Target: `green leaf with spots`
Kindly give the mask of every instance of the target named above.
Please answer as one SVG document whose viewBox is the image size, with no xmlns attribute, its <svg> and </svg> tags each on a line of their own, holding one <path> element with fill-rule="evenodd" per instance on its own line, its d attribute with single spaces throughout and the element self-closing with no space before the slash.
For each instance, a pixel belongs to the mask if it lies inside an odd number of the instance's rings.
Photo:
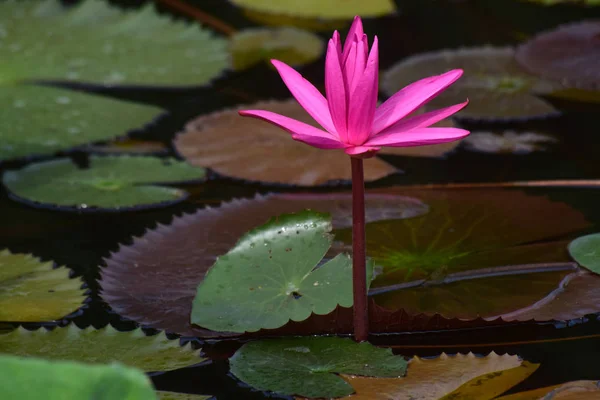
<svg viewBox="0 0 600 400">
<path fill-rule="evenodd" d="M 205 170 L 176 160 L 144 156 L 89 156 L 89 168 L 79 168 L 68 159 L 61 159 L 29 165 L 20 170 L 6 172 L 3 177 L 4 184 L 17 199 L 22 201 L 40 203 L 51 206 L 76 207 L 83 209 L 94 207 L 105 209 L 124 209 L 141 206 L 148 207 L 179 201 L 187 198 L 187 192 L 158 184 L 175 183 L 199 180 L 205 178 Z"/>
<path fill-rule="evenodd" d="M 58 0 L 39 0 L 19 1 L 9 0 L 0 3 L 0 82 L 16 82 L 28 80 L 63 80 L 91 82 L 108 85 L 120 84 L 135 85 L 203 85 L 220 75 L 229 65 L 229 57 L 226 40 L 215 37 L 211 32 L 196 25 L 174 20 L 155 11 L 154 6 L 150 4 L 138 10 L 124 10 L 101 0 L 86 0 L 72 7 L 65 6 Z"/>
<path fill-rule="evenodd" d="M 96 330 L 92 328 L 80 329 L 72 323 L 69 327 L 59 328 L 49 331 L 43 328 L 33 331 L 29 331 L 23 328 L 19 328 L 9 333 L 0 335 L 0 353 L 29 357 L 36 357 L 53 360 L 66 360 L 90 363 L 108 363 L 117 362 L 146 371 L 165 371 L 177 369 L 197 364 L 205 360 L 198 355 L 198 351 L 194 351 L 189 344 L 181 347 L 178 340 L 169 340 L 163 332 L 149 337 L 140 329 L 132 331 L 120 332 L 110 326 Z"/>
<path fill-rule="evenodd" d="M 24 85 L 0 86 L 0 160 L 20 158 L 28 156 L 38 156 L 51 155 L 57 152 L 93 142 L 105 141 L 127 133 L 132 130 L 140 128 L 156 119 L 163 111 L 159 108 L 122 101 L 84 93 L 51 87 Z"/>
<path fill-rule="evenodd" d="M 313 313 L 321 315 L 330 313 L 338 306 L 351 307 L 353 302 L 352 291 L 352 262 L 348 255 L 340 254 L 320 265 L 332 242 L 330 215 L 307 211 L 295 214 L 288 214 L 273 219 L 243 236 L 228 253 L 218 258 L 198 287 L 192 310 L 191 323 L 216 331 L 247 332 L 278 328 L 290 321 L 303 321 Z M 367 268 L 369 276 L 373 267 L 370 262 Z"/>
<path fill-rule="evenodd" d="M 390 349 L 378 348 L 366 342 L 358 343 L 346 338 L 328 337 L 308 337 L 257 341 L 245 344 L 230 360 L 231 372 L 240 380 L 260 390 L 267 390 L 288 395 L 297 395 L 315 398 L 328 397 L 340 397 L 352 394 L 355 390 L 346 381 L 336 374 L 343 374 L 376 377 L 400 377 L 406 373 L 407 363 L 403 357 L 393 355 Z"/>
<path fill-rule="evenodd" d="M 7 399 L 34 400 L 42 399 L 51 400 L 73 399 L 82 400 L 152 400 L 157 398 L 150 380 L 142 371 L 117 364 L 107 365 L 89 365 L 67 361 L 49 361 L 38 359 L 0 355 L 0 386 L 2 390 L 2 396 Z"/>
<path fill-rule="evenodd" d="M 574 260 L 582 266 L 600 275 L 600 233 L 594 233 L 596 234 L 585 235 L 574 240 L 569 244 L 568 249 L 571 256 Z"/>
<path fill-rule="evenodd" d="M 57 320 L 80 308 L 85 298 L 82 286 L 83 282 L 79 279 L 69 279 L 70 270 L 66 268 L 54 268 L 53 262 L 43 262 L 27 254 L 13 254 L 7 250 L 2 250 L 0 254 L 0 321 L 23 322 L 37 322 Z"/>
</svg>

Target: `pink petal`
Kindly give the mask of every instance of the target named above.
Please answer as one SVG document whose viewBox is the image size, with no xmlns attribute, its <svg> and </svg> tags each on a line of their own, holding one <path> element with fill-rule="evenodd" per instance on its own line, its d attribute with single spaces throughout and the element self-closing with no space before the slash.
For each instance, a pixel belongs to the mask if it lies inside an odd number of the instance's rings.
<svg viewBox="0 0 600 400">
<path fill-rule="evenodd" d="M 359 155 L 364 155 L 367 153 L 373 153 L 372 156 L 376 152 L 380 150 L 380 147 L 364 146 L 352 146 L 354 147 L 349 147 L 345 149 L 346 154 L 354 156 Z"/>
<path fill-rule="evenodd" d="M 338 52 L 338 56 L 341 60 L 342 52 L 342 48 L 340 35 L 338 31 L 337 30 L 333 32 L 332 39 L 335 45 Z"/>
<path fill-rule="evenodd" d="M 377 102 L 378 86 L 378 39 L 376 36 L 368 59 L 366 68 L 364 72 L 361 76 L 356 78 L 358 82 L 355 89 L 350 95 L 348 117 L 348 143 L 356 145 L 362 145 L 368 138 L 370 134 Z"/>
<path fill-rule="evenodd" d="M 299 134 L 293 134 L 292 139 L 302 142 L 316 148 L 323 149 L 338 149 L 345 148 L 347 145 L 337 140 L 332 139 L 323 137 L 312 136 Z"/>
<path fill-rule="evenodd" d="M 407 131 L 415 129 L 428 127 L 456 113 L 462 109 L 468 104 L 468 101 L 448 107 L 432 111 L 406 119 L 401 120 L 382 131 L 378 134 L 373 136 L 373 139 L 379 135 L 384 135 L 390 132 L 394 132 Z"/>
<path fill-rule="evenodd" d="M 271 60 L 286 85 L 292 94 L 303 108 L 326 130 L 334 134 L 336 133 L 332 118 L 328 108 L 327 101 L 321 93 L 307 80 L 302 77 L 302 75 L 284 63 L 277 60 Z"/>
<path fill-rule="evenodd" d="M 359 41 L 352 43 L 348 57 L 344 66 L 344 72 L 345 74 L 348 93 L 353 93 L 357 86 L 361 76 L 364 74 L 366 65 L 368 48 L 365 48 L 364 41 Z"/>
<path fill-rule="evenodd" d="M 461 139 L 468 135 L 470 132 L 466 130 L 457 128 L 421 128 L 408 131 L 391 132 L 385 135 L 379 135 L 370 139 L 365 145 L 367 146 L 408 147 L 444 143 Z"/>
<path fill-rule="evenodd" d="M 337 138 L 330 133 L 314 127 L 313 126 L 279 114 L 263 110 L 242 110 L 238 112 L 242 116 L 257 118 L 275 125 L 287 131 L 293 135 L 297 135 L 308 136 L 336 141 L 338 141 Z"/>
<path fill-rule="evenodd" d="M 329 110 L 337 133 L 342 142 L 347 142 L 347 96 L 344 79 L 338 53 L 334 41 L 330 40 L 328 46 L 325 69 L 325 85 Z"/>
<path fill-rule="evenodd" d="M 355 16 L 354 20 L 348 32 L 344 45 L 343 51 L 343 55 L 346 56 L 347 52 L 349 49 L 352 42 L 354 42 L 356 37 L 361 38 L 363 37 L 364 33 L 362 22 L 361 18 L 359 16 Z"/>
<path fill-rule="evenodd" d="M 461 77 L 463 71 L 459 69 L 455 69 L 444 74 L 425 78 L 409 85 L 402 89 L 391 97 L 379 107 L 376 111 L 372 129 L 373 134 L 379 133 L 426 103 L 432 99 L 454 82 Z"/>
</svg>

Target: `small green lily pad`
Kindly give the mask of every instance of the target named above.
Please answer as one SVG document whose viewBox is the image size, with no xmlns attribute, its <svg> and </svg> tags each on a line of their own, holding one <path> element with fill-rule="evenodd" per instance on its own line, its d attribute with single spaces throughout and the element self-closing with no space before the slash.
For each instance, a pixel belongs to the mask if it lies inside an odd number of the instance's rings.
<svg viewBox="0 0 600 400">
<path fill-rule="evenodd" d="M 67 158 L 32 164 L 20 170 L 5 172 L 3 179 L 4 184 L 19 201 L 40 203 L 50 206 L 75 207 L 84 210 L 94 207 L 102 209 L 124 209 L 142 206 L 146 207 L 181 201 L 187 197 L 187 192 L 171 187 L 159 186 L 159 184 L 184 182 L 203 179 L 206 173 L 204 169 L 191 166 L 181 161 L 144 156 L 90 156 L 88 169 L 79 168 Z"/>
<path fill-rule="evenodd" d="M 0 386 L 2 390 L 2 396 L 7 399 L 34 400 L 42 399 L 51 400 L 76 399 L 81 400 L 152 400 L 157 398 L 150 380 L 142 371 L 117 364 L 107 365 L 89 365 L 68 361 L 50 361 L 37 359 L 0 355 Z"/>
<path fill-rule="evenodd" d="M 330 248 L 332 241 L 330 215 L 307 211 L 294 214 L 289 214 L 274 218 L 264 225 L 249 232 L 226 254 L 218 258 L 198 287 L 191 314 L 192 323 L 215 331 L 238 332 L 253 332 L 262 329 L 273 329 L 281 327 L 290 321 L 303 321 L 313 313 L 323 315 L 330 313 L 338 306 L 351 307 L 353 302 L 352 289 L 352 262 L 348 255 L 340 254 L 315 269 Z M 373 265 L 369 262 L 369 275 Z"/>
<path fill-rule="evenodd" d="M 356 343 L 350 339 L 333 337 L 307 337 L 258 341 L 245 344 L 230 360 L 231 372 L 240 380 L 260 390 L 266 390 L 288 395 L 297 395 L 315 398 L 328 397 L 340 397 L 352 394 L 355 390 L 347 382 L 336 374 L 343 374 L 376 377 L 399 377 L 406 374 L 407 362 L 403 357 L 393 355 L 390 349 L 378 348 L 366 342 Z"/>
<path fill-rule="evenodd" d="M 21 327 L 9 333 L 0 335 L 0 353 L 29 357 L 37 357 L 53 360 L 66 360 L 91 363 L 106 363 L 117 362 L 146 371 L 165 371 L 177 369 L 197 364 L 204 361 L 190 345 L 180 346 L 178 340 L 169 340 L 163 332 L 153 336 L 148 336 L 140 329 L 124 332 L 120 332 L 110 326 L 96 330 L 92 328 L 80 329 L 72 324 L 64 328 L 59 328 L 49 331 L 43 328 L 33 331 L 29 331 Z"/>
<path fill-rule="evenodd" d="M 569 244 L 568 249 L 571 256 L 574 260 L 582 266 L 600 275 L 600 233 L 594 233 L 596 234 L 585 235 L 574 240 Z"/>
<path fill-rule="evenodd" d="M 322 40 L 315 34 L 304 30 L 291 27 L 275 28 L 274 29 L 262 28 L 249 29 L 236 33 L 232 38 L 231 47 L 234 69 L 242 70 L 258 63 L 274 58 L 291 65 L 300 66 L 314 61 L 320 57 L 324 48 Z"/>
<path fill-rule="evenodd" d="M 156 119 L 163 111 L 158 108 L 69 90 L 50 87 L 25 85 L 9 85 L 0 87 L 0 160 L 12 159 L 33 156 L 51 155 L 54 153 L 91 142 L 105 141 L 142 127 Z"/>
<path fill-rule="evenodd" d="M 57 320 L 80 308 L 85 298 L 81 279 L 69 279 L 70 270 L 64 267 L 54 268 L 52 262 L 42 262 L 38 259 L 28 254 L 13 254 L 7 250 L 2 250 L 0 254 L 0 321 L 23 322 L 37 322 Z"/>
<path fill-rule="evenodd" d="M 18 1 L 11 0 L 0 2 L 0 82 L 17 82 L 27 80 L 63 80 L 91 82 L 108 85 L 124 84 L 133 85 L 203 85 L 217 77 L 229 66 L 229 57 L 226 40 L 215 37 L 211 32 L 194 24 L 177 22 L 166 16 L 159 15 L 151 3 L 138 10 L 124 10 L 101 0 L 86 0 L 75 6 L 67 7 L 57 0 L 40 0 Z"/>
</svg>

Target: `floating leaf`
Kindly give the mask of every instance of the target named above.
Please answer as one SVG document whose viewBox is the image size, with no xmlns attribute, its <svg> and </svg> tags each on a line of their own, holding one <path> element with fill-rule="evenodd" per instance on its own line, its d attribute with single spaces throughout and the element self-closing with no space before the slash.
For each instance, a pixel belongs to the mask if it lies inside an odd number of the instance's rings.
<svg viewBox="0 0 600 400">
<path fill-rule="evenodd" d="M 206 400 L 212 397 L 210 396 L 191 394 L 181 393 L 161 391 L 157 391 L 158 399 L 163 400 Z"/>
<path fill-rule="evenodd" d="M 157 108 L 58 88 L 23 85 L 9 85 L 0 87 L 0 118 L 3 122 L 0 128 L 0 160 L 18 158 L 29 156 L 51 155 L 56 152 L 89 143 L 107 140 L 141 127 L 155 119 L 163 112 Z M 29 2 L 19 2 L 19 4 L 26 4 Z M 0 9 L 5 3 L 0 3 Z"/>
<path fill-rule="evenodd" d="M 405 374 L 407 364 L 403 357 L 393 355 L 391 350 L 378 348 L 366 342 L 357 343 L 349 339 L 330 337 L 311 337 L 257 341 L 245 344 L 230 360 L 231 372 L 242 381 L 260 390 L 267 390 L 283 394 L 311 397 L 340 397 L 349 395 L 354 392 L 353 388 L 336 374 L 347 374 L 383 377 L 397 377 Z"/>
<path fill-rule="evenodd" d="M 208 167 L 217 172 L 224 175 L 247 180 L 308 186 L 324 184 L 331 181 L 352 179 L 348 156 L 341 150 L 324 151 L 293 140 L 288 132 L 259 120 L 244 118 L 238 115 L 240 109 L 264 109 L 296 119 L 314 126 L 318 126 L 295 100 L 263 102 L 202 116 L 188 123 L 184 131 L 175 138 L 174 144 L 177 151 L 193 165 Z M 365 177 L 367 181 L 377 180 L 395 172 L 395 168 L 378 158 L 365 160 Z"/>
<path fill-rule="evenodd" d="M 324 45 L 321 39 L 313 33 L 292 27 L 285 27 L 276 29 L 258 28 L 248 29 L 237 33 L 232 37 L 231 48 L 234 69 L 242 70 L 260 62 L 267 61 L 274 58 L 295 66 L 311 63 L 320 57 L 323 51 Z"/>
<path fill-rule="evenodd" d="M 389 96 L 413 82 L 426 77 L 440 74 L 459 67 L 465 71 L 461 78 L 428 104 L 429 108 L 443 107 L 462 102 L 468 97 L 470 105 L 456 115 L 460 117 L 489 120 L 502 119 L 518 119 L 549 116 L 558 112 L 548 103 L 534 95 L 547 94 L 560 88 L 559 84 L 536 77 L 525 72 L 514 60 L 514 50 L 510 48 L 481 47 L 453 50 L 445 50 L 415 55 L 401 61 L 385 73 L 382 83 L 382 90 Z"/>
<path fill-rule="evenodd" d="M 473 132 L 462 141 L 467 149 L 480 152 L 489 153 L 527 154 L 537 151 L 544 151 L 548 149 L 548 145 L 559 141 L 555 138 L 545 134 L 527 131 L 523 132 L 518 132 L 511 130 L 498 133 L 487 131 L 479 131 Z"/>
<path fill-rule="evenodd" d="M 37 322 L 57 320 L 77 310 L 85 299 L 82 287 L 83 282 L 79 279 L 69 279 L 70 270 L 66 268 L 53 268 L 53 262 L 42 262 L 30 255 L 24 254 L 13 254 L 7 250 L 2 250 L 0 254 L 0 321 L 23 322 Z"/>
<path fill-rule="evenodd" d="M 424 359 L 416 357 L 409 361 L 406 378 L 370 378 L 355 376 L 342 377 L 355 388 L 356 394 L 347 400 L 368 400 L 407 399 L 432 400 L 466 399 L 489 400 L 504 392 L 525 379 L 537 369 L 539 364 L 522 363 L 517 356 L 504 355 L 500 356 L 493 352 L 485 357 L 478 357 L 473 354 L 449 356 L 445 354 L 433 359 Z"/>
<path fill-rule="evenodd" d="M 568 250 L 572 258 L 584 267 L 596 273 L 600 274 L 600 233 L 596 233 L 577 238 L 569 244 Z"/>
<path fill-rule="evenodd" d="M 76 207 L 83 209 L 94 207 L 106 209 L 123 209 L 142 206 L 148 207 L 181 201 L 187 197 L 187 193 L 181 190 L 158 185 L 203 179 L 205 175 L 205 170 L 193 167 L 181 161 L 143 156 L 90 156 L 89 161 L 89 168 L 83 169 L 79 168 L 68 159 L 61 159 L 29 165 L 20 170 L 5 172 L 3 179 L 4 184 L 19 201 L 41 203 L 49 206 Z"/>
<path fill-rule="evenodd" d="M 0 4 L 0 60 L 0 82 L 14 82 L 33 79 L 42 80 L 73 80 L 112 85 L 117 84 L 140 85 L 202 85 L 217 77 L 230 64 L 226 40 L 215 38 L 209 31 L 187 23 L 174 21 L 168 17 L 159 15 L 150 4 L 141 9 L 126 11 L 99 0 L 88 0 L 71 7 L 64 6 L 57 0 L 36 1 L 5 1 Z"/>
<path fill-rule="evenodd" d="M 157 398 L 150 380 L 142 371 L 117 364 L 107 365 L 89 365 L 67 361 L 49 361 L 37 359 L 0 355 L 0 386 L 2 390 L 2 396 L 7 399 L 34 400 L 40 399 L 53 400 L 71 399 L 86 400 L 151 400 Z"/>
<path fill-rule="evenodd" d="M 583 215 L 564 204 L 552 202 L 543 197 L 529 196 L 519 192 L 496 190 L 470 190 L 466 191 L 432 191 L 410 192 L 432 207 L 429 213 L 412 219 L 378 222 L 367 225 L 367 254 L 383 269 L 373 282 L 371 291 L 376 303 L 390 310 L 403 309 L 410 314 L 439 314 L 447 318 L 474 319 L 480 317 L 514 319 L 511 314 L 566 288 L 569 280 L 579 273 L 573 263 L 569 264 L 564 241 L 528 244 L 558 237 L 588 227 Z M 566 303 L 560 302 L 570 311 L 571 319 L 585 315 L 589 301 Z M 351 242 L 350 229 L 336 232 L 336 238 L 347 245 L 337 248 L 344 252 Z"/>
<path fill-rule="evenodd" d="M 93 363 L 104 363 L 117 362 L 146 371 L 168 371 L 193 365 L 205 361 L 188 345 L 180 346 L 178 340 L 169 340 L 163 332 L 153 336 L 146 336 L 141 329 L 121 333 L 110 326 L 97 330 L 90 328 L 81 330 L 72 324 L 64 328 L 59 328 L 49 331 L 43 328 L 33 331 L 29 331 L 23 328 L 19 328 L 7 334 L 0 335 L 0 353 L 29 357 L 37 357 L 53 360 L 66 360 Z"/>
<path fill-rule="evenodd" d="M 549 387 L 537 389 L 529 391 L 517 393 L 500 397 L 496 400 L 590 400 L 598 398 L 600 395 L 600 381 L 590 381 L 582 380 L 580 381 L 575 381 Z"/>
<path fill-rule="evenodd" d="M 516 54 L 516 60 L 525 68 L 531 72 L 549 79 L 554 79 L 568 86 L 600 91 L 600 72 L 598 68 L 598 62 L 600 55 L 599 37 L 600 33 L 600 21 L 590 20 L 562 26 L 554 30 L 542 33 L 520 46 Z"/>
<path fill-rule="evenodd" d="M 265 223 L 270 217 L 309 209 L 332 213 L 333 228 L 351 227 L 351 195 L 347 193 L 333 194 L 271 195 L 250 200 L 235 200 L 215 209 L 207 208 L 179 218 L 175 218 L 171 225 L 159 227 L 134 240 L 132 245 L 122 247 L 107 260 L 107 268 L 102 269 L 102 297 L 119 314 L 143 324 L 189 336 L 222 336 L 217 333 L 189 326 L 192 302 L 198 286 L 209 268 L 214 264 L 216 257 L 229 251 L 246 232 Z M 366 216 L 367 221 L 386 219 L 410 218 L 427 212 L 427 207 L 422 202 L 408 197 L 368 194 L 366 198 L 367 211 Z"/>
<path fill-rule="evenodd" d="M 353 303 L 352 276 L 352 260 L 347 254 L 340 254 L 317 267 L 331 246 L 333 236 L 328 233 L 332 230 L 331 219 L 325 214 L 306 211 L 298 213 L 279 216 L 244 235 L 228 253 L 219 257 L 200 284 L 193 304 L 191 323 L 216 331 L 237 332 L 241 333 L 281 327 L 290 321 L 304 321 L 313 313 L 323 315 L 330 313 L 338 306 L 351 307 Z M 372 274 L 373 263 L 367 262 L 368 283 Z"/>
</svg>

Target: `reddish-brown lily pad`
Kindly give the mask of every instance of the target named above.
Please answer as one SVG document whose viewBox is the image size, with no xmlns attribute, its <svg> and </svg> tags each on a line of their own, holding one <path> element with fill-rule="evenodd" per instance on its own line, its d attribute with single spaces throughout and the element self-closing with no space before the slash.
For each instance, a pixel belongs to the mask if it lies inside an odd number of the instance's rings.
<svg viewBox="0 0 600 400">
<path fill-rule="evenodd" d="M 159 227 L 134 240 L 132 245 L 122 247 L 107 260 L 107 267 L 102 272 L 102 296 L 116 312 L 139 323 L 190 336 L 213 336 L 217 334 L 204 329 L 190 327 L 190 316 L 192 303 L 197 287 L 218 256 L 227 253 L 244 233 L 267 222 L 270 217 L 302 210 L 307 208 L 332 214 L 334 228 L 348 227 L 351 223 L 351 196 L 347 194 L 272 195 L 248 200 L 234 200 L 217 208 L 209 208 L 175 219 L 171 225 Z M 410 218 L 427 212 L 427 206 L 417 199 L 396 195 L 377 194 L 367 196 L 367 221 L 387 219 Z"/>
<path fill-rule="evenodd" d="M 295 100 L 262 102 L 202 116 L 188 123 L 184 131 L 175 138 L 174 145 L 177 151 L 192 165 L 208 167 L 222 175 L 251 181 L 306 186 L 320 185 L 339 180 L 349 181 L 351 177 L 350 163 L 347 155 L 342 151 L 317 149 L 292 139 L 289 133 L 263 121 L 240 117 L 238 111 L 244 109 L 264 109 L 296 119 L 314 126 L 318 126 Z M 370 181 L 379 179 L 398 171 L 393 166 L 378 158 L 365 159 L 365 180 Z"/>
<path fill-rule="evenodd" d="M 562 26 L 557 29 L 542 33 L 520 46 L 516 53 L 516 60 L 526 69 L 535 74 L 562 82 L 568 86 L 594 90 L 600 89 L 600 24 L 600 20 L 591 20 Z"/>
</svg>

